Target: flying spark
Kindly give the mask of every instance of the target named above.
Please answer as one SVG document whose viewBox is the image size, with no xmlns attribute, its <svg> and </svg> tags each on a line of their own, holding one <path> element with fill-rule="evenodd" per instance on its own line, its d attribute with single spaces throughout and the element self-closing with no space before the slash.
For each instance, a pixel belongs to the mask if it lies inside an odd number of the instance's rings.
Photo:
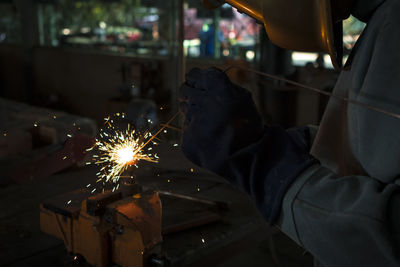
<svg viewBox="0 0 400 267">
<path fill-rule="evenodd" d="M 88 151 L 94 150 L 98 152 L 92 156 L 93 163 L 100 167 L 99 172 L 96 174 L 98 178 L 96 182 L 102 182 L 104 186 L 107 182 L 118 183 L 121 176 L 127 169 L 133 166 L 138 168 L 138 162 L 143 160 L 150 162 L 157 163 L 159 158 L 157 154 L 148 152 L 152 150 L 151 145 L 155 145 L 159 144 L 153 140 L 180 114 L 176 113 L 169 121 L 154 134 L 147 132 L 141 133 L 132 128 L 129 124 L 126 130 L 124 131 L 119 130 L 114 127 L 111 117 L 104 118 L 104 124 L 108 127 L 107 131 L 103 130 L 102 129 L 96 141 L 95 145 L 87 150 Z M 119 190 L 119 184 L 115 185 L 112 190 Z M 119 118 L 122 114 L 114 114 Z M 94 193 L 95 189 L 91 192 Z"/>
<path fill-rule="evenodd" d="M 105 137 L 103 138 L 96 139 L 95 148 L 96 146 L 99 153 L 98 155 L 93 155 L 94 164 L 101 166 L 100 170 L 97 174 L 99 181 L 117 183 L 125 170 L 132 166 L 138 167 L 138 162 L 142 160 L 150 162 L 158 162 L 158 159 L 153 154 L 149 154 L 144 151 L 144 147 L 149 144 L 149 135 L 146 133 L 142 135 L 134 130 L 119 131 L 117 129 L 114 134 L 103 132 L 99 135 Z M 118 189 L 117 185 L 116 189 Z"/>
</svg>

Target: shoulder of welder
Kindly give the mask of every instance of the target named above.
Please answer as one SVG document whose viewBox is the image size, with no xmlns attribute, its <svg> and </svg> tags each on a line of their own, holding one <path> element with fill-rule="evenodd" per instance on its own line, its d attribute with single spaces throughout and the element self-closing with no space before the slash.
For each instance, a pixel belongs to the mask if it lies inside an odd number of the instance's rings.
<svg viewBox="0 0 400 267">
<path fill-rule="evenodd" d="M 398 0 L 385 0 L 377 9 L 375 12 L 374 16 L 378 16 L 382 18 L 381 22 L 382 24 L 381 26 L 383 30 L 393 30 L 393 35 L 395 36 L 399 36 L 400 16 L 400 1 Z"/>
</svg>

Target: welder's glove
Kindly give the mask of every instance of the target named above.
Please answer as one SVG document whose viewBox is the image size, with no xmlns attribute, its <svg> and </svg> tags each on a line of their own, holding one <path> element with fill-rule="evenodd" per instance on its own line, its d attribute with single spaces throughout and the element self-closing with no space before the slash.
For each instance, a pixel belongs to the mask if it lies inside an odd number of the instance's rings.
<svg viewBox="0 0 400 267">
<path fill-rule="evenodd" d="M 223 164 L 230 155 L 256 141 L 261 137 L 263 130 L 263 125 L 261 117 L 258 113 L 249 91 L 236 85 L 231 82 L 225 73 L 218 69 L 214 68 L 203 70 L 196 68 L 190 71 L 186 76 L 186 82 L 181 86 L 180 93 L 180 109 L 185 115 L 183 142 L 183 150 L 186 156 L 196 164 L 206 166 L 215 172 Z"/>
<path fill-rule="evenodd" d="M 309 149 L 307 142 L 307 129 L 288 132 L 279 127 L 263 126 L 262 120 L 256 108 L 249 91 L 232 83 L 223 71 L 213 68 L 203 70 L 196 68 L 187 73 L 185 83 L 181 86 L 179 99 L 181 112 L 185 115 L 183 130 L 182 150 L 186 157 L 193 162 L 218 174 L 244 190 L 252 197 L 258 208 L 267 220 L 272 223 L 279 213 L 283 196 L 291 183 L 304 169 L 311 165 L 312 160 L 308 153 Z"/>
</svg>

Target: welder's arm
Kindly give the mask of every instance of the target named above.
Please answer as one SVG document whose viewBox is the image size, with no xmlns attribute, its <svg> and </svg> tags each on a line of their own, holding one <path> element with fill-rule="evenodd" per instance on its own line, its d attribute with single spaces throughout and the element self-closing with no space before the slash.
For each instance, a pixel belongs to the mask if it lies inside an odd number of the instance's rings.
<svg viewBox="0 0 400 267">
<path fill-rule="evenodd" d="M 316 164 L 302 173 L 292 185 L 285 195 L 278 224 L 282 230 L 306 249 L 310 251 L 324 266 L 400 266 L 400 186 L 395 184 L 383 184 L 371 177 L 359 176 L 338 177 L 328 169 Z"/>
<path fill-rule="evenodd" d="M 284 198 L 280 219 L 278 223 L 281 229 L 314 255 L 324 266 L 400 266 L 400 176 L 392 184 L 383 184 L 373 177 L 359 176 L 339 177 L 328 169 L 315 164 L 302 173 L 291 186 Z M 392 104 L 399 100 L 399 70 L 400 54 L 398 49 L 400 45 L 399 35 L 392 35 L 397 31 L 400 24 L 400 19 L 395 10 L 387 14 L 388 23 L 379 26 L 380 35 L 369 35 L 368 39 L 363 38 L 362 42 L 370 42 L 367 47 L 373 47 L 359 59 L 358 66 L 365 66 L 366 74 L 355 73 L 362 76 L 362 88 L 358 87 L 349 81 L 348 87 L 360 92 L 358 100 L 390 110 L 396 110 L 397 106 Z M 377 146 L 387 147 L 382 140 L 384 136 L 383 132 L 397 128 L 390 124 L 396 124 L 400 122 L 387 117 L 380 121 L 377 113 L 362 108 L 353 117 L 349 116 L 352 120 L 363 121 L 364 126 L 360 126 L 360 133 L 364 134 L 362 129 L 369 129 L 369 138 L 363 140 L 372 140 L 368 147 L 376 148 L 381 151 Z M 391 152 L 398 148 L 398 143 L 394 142 L 391 147 L 387 149 L 387 154 L 373 163 L 377 165 L 386 160 L 393 161 Z M 375 155 L 371 154 L 362 157 L 376 158 L 383 153 Z M 386 131 L 379 129 L 376 134 L 373 129 L 377 127 L 385 127 Z"/>
<path fill-rule="evenodd" d="M 264 217 L 271 223 L 275 221 L 279 213 L 283 196 L 290 185 L 302 171 L 311 165 L 314 161 L 309 154 L 308 129 L 304 128 L 289 131 L 273 126 L 264 126 L 251 97 L 250 92 L 232 83 L 223 71 L 214 68 L 205 70 L 193 69 L 186 75 L 186 83 L 182 85 L 180 93 L 180 107 L 185 116 L 182 150 L 188 159 L 200 166 L 208 169 L 218 174 L 248 193 Z"/>
</svg>

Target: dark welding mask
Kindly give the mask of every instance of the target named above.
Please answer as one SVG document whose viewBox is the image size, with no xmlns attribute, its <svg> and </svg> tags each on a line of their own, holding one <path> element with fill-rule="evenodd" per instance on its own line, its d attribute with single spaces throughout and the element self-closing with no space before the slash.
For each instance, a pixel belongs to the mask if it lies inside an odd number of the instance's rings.
<svg viewBox="0 0 400 267">
<path fill-rule="evenodd" d="M 269 38 L 274 44 L 286 49 L 298 51 L 328 53 L 335 69 L 340 69 L 342 65 L 343 49 L 343 34 L 342 21 L 338 22 L 334 22 L 332 17 L 331 0 L 202 0 L 205 7 L 211 9 L 219 7 L 226 2 L 240 11 L 252 17 L 264 25 Z"/>
</svg>

